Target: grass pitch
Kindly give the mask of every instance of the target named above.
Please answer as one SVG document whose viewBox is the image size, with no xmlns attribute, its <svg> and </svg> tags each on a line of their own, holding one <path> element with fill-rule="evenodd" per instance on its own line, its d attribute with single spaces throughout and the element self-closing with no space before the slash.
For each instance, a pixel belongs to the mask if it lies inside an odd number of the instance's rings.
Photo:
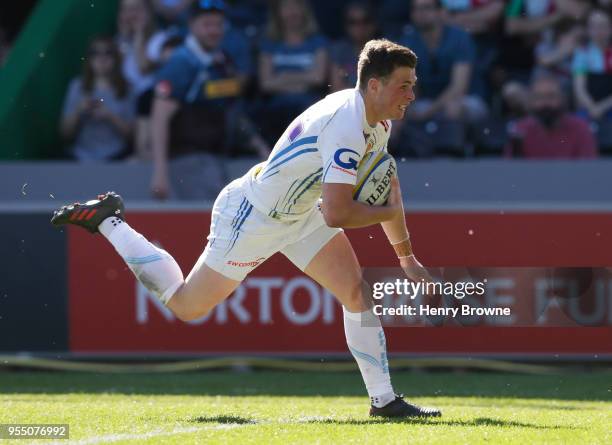
<svg viewBox="0 0 612 445">
<path fill-rule="evenodd" d="M 367 415 L 369 405 L 359 373 L 236 371 L 170 374 L 104 374 L 57 372 L 0 372 L 0 423 L 69 423 L 71 440 L 47 441 L 18 440 L 4 443 L 119 444 L 283 443 L 378 443 L 445 443 L 612 443 L 612 372 L 601 372 L 535 376 L 495 373 L 432 373 L 396 372 L 392 374 L 395 389 L 407 393 L 409 401 L 440 407 L 443 411 L 443 418 L 395 422 L 370 419 Z"/>
</svg>

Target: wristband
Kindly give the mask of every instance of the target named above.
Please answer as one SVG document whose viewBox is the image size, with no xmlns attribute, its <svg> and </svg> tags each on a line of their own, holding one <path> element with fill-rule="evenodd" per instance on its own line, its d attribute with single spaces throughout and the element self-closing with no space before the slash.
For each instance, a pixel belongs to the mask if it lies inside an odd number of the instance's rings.
<svg viewBox="0 0 612 445">
<path fill-rule="evenodd" d="M 409 238 L 398 243 L 392 245 L 398 258 L 411 256 L 413 254 L 411 244 Z"/>
</svg>

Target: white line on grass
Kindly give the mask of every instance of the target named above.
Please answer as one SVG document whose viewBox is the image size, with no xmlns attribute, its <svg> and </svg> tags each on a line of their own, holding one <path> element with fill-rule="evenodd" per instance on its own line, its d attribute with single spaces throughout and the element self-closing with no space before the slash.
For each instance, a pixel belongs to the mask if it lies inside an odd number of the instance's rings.
<svg viewBox="0 0 612 445">
<path fill-rule="evenodd" d="M 188 427 L 176 428 L 170 431 L 155 430 L 147 433 L 135 434 L 113 434 L 78 440 L 71 440 L 67 441 L 63 440 L 54 442 L 43 442 L 47 445 L 92 445 L 115 442 L 123 440 L 142 440 L 155 437 L 175 435 L 210 430 L 218 430 L 231 429 L 244 426 L 246 424 L 223 424 L 219 425 L 202 427 Z M 32 442 L 32 444 L 38 444 L 42 442 Z"/>
</svg>

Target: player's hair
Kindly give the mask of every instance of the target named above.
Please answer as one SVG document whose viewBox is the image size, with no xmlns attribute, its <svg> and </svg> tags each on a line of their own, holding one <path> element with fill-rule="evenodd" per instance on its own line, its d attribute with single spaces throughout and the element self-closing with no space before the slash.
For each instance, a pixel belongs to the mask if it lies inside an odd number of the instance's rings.
<svg viewBox="0 0 612 445">
<path fill-rule="evenodd" d="M 364 92 L 371 77 L 380 79 L 384 82 L 397 67 L 405 67 L 416 68 L 417 57 L 412 50 L 404 46 L 397 44 L 386 39 L 375 39 L 366 43 L 359 56 L 357 69 L 358 73 L 357 87 Z"/>
</svg>

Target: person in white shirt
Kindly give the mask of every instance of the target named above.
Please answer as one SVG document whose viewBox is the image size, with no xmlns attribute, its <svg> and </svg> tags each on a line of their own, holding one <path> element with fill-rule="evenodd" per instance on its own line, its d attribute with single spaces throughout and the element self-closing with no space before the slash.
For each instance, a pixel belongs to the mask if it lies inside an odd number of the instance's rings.
<svg viewBox="0 0 612 445">
<path fill-rule="evenodd" d="M 431 281 L 431 277 L 413 254 L 406 225 L 399 182 L 394 178 L 387 205 L 371 206 L 353 200 L 358 163 L 368 150 L 386 150 L 392 119 L 402 119 L 407 108 L 414 99 L 416 57 L 410 49 L 387 40 L 369 40 L 359 56 L 357 87 L 329 95 L 310 107 L 294 120 L 280 138 L 266 161 L 253 167 L 246 175 L 233 181 L 221 191 L 213 207 L 210 232 L 205 250 L 186 279 L 175 261 L 168 253 L 149 242 L 124 221 L 123 203 L 118 195 L 110 192 L 89 203 L 64 206 L 51 220 L 56 225 L 70 223 L 82 226 L 94 233 L 99 231 L 109 240 L 141 282 L 181 320 L 188 321 L 203 317 L 235 290 L 248 273 L 276 252 L 281 252 L 307 275 L 331 292 L 343 306 L 345 332 L 349 349 L 357 361 L 371 401 L 370 416 L 390 417 L 439 416 L 440 410 L 412 405 L 394 393 L 389 374 L 384 333 L 378 318 L 372 311 L 371 292 L 363 277 L 353 249 L 342 228 L 364 227 L 380 223 L 398 256 L 400 265 L 410 279 Z"/>
</svg>

